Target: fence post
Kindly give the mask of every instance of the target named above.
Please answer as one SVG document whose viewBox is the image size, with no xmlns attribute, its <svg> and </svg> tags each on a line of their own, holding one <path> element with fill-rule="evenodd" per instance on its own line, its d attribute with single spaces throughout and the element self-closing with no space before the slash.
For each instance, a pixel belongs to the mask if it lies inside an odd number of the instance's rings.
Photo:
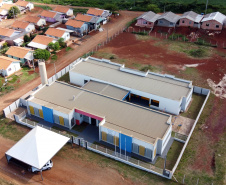
<svg viewBox="0 0 226 185">
<path fill-rule="evenodd" d="M 183 183 L 184 184 L 185 179 L 185 175 L 184 174 Z"/>
<path fill-rule="evenodd" d="M 107 152 L 107 147 L 106 149 L 106 154 Z"/>
<path fill-rule="evenodd" d="M 139 165 L 139 159 L 138 161 L 138 167 Z"/>
</svg>

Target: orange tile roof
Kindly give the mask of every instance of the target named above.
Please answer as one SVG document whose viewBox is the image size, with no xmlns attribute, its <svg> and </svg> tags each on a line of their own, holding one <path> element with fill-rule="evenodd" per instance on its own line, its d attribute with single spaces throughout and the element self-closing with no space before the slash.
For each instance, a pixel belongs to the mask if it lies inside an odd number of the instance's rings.
<svg viewBox="0 0 226 185">
<path fill-rule="evenodd" d="M 28 22 L 19 21 L 15 21 L 12 25 L 12 27 L 17 28 L 25 29 L 29 24 Z"/>
<path fill-rule="evenodd" d="M 24 58 L 29 51 L 31 51 L 31 49 L 20 47 L 15 46 L 11 46 L 7 52 L 5 53 L 8 55 L 14 56 L 20 58 Z"/>
<path fill-rule="evenodd" d="M 77 28 L 81 28 L 81 26 L 85 23 L 80 21 L 70 19 L 70 21 L 69 19 L 66 23 L 66 25 L 71 26 Z"/>
<path fill-rule="evenodd" d="M 54 18 L 55 17 L 57 13 L 56 12 L 52 12 L 44 10 L 44 11 L 41 12 L 43 13 L 39 14 L 44 17 Z"/>
<path fill-rule="evenodd" d="M 22 20 L 28 22 L 33 23 L 38 23 L 38 22 L 41 18 L 40 17 L 32 16 L 28 16 L 24 19 Z"/>
<path fill-rule="evenodd" d="M 15 3 L 16 5 L 25 7 L 30 3 L 27 1 L 22 1 L 20 0 Z"/>
<path fill-rule="evenodd" d="M 15 31 L 16 30 L 5 28 L 0 27 L 0 35 L 8 37 L 12 35 Z"/>
<path fill-rule="evenodd" d="M 62 37 L 65 32 L 65 31 L 58 29 L 54 28 L 50 28 L 44 33 L 47 35 L 49 35 L 57 37 Z"/>
<path fill-rule="evenodd" d="M 55 11 L 63 13 L 67 13 L 69 9 L 70 11 L 70 8 L 65 7 L 61 6 L 57 6 L 54 10 Z"/>
<path fill-rule="evenodd" d="M 93 14 L 91 15 L 101 16 L 103 14 L 104 10 L 94 8 L 90 8 L 87 12 L 87 14 Z"/>
<path fill-rule="evenodd" d="M 11 63 L 16 61 L 21 62 L 15 59 L 3 56 L 0 56 L 0 69 L 2 69 L 6 70 L 9 66 Z"/>
<path fill-rule="evenodd" d="M 77 15 L 75 18 L 75 20 L 86 22 L 90 22 L 93 17 L 88 15 L 78 14 Z"/>
<path fill-rule="evenodd" d="M 16 5 L 12 4 L 3 4 L 1 8 L 1 9 L 5 9 L 8 10 L 12 7 Z"/>
<path fill-rule="evenodd" d="M 38 35 L 31 41 L 33 42 L 45 45 L 47 45 L 53 41 L 55 39 L 47 36 L 42 35 Z"/>
</svg>

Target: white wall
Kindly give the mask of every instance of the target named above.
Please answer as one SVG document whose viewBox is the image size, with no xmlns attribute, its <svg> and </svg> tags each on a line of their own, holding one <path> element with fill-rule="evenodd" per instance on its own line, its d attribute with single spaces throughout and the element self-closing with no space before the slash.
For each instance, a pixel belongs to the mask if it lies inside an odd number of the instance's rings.
<svg viewBox="0 0 226 185">
<path fill-rule="evenodd" d="M 111 135 L 119 137 L 119 132 L 114 131 L 110 129 L 100 126 L 99 128 L 101 132 L 106 132 L 107 134 L 111 134 Z"/>
<path fill-rule="evenodd" d="M 73 9 L 69 9 L 67 13 L 65 13 L 69 16 L 73 15 Z"/>
<path fill-rule="evenodd" d="M 29 2 L 29 4 L 27 6 L 29 9 L 30 10 L 34 9 L 34 4 Z"/>
<path fill-rule="evenodd" d="M 6 70 L 3 70 L 2 75 L 4 76 L 8 76 L 12 74 L 21 69 L 20 64 L 19 62 L 12 62 Z"/>
<path fill-rule="evenodd" d="M 35 30 L 35 28 L 34 24 L 30 23 L 26 28 L 25 31 L 27 32 L 31 32 Z"/>
<path fill-rule="evenodd" d="M 44 19 L 40 19 L 37 23 L 38 26 L 41 26 L 46 25 L 46 20 Z"/>
<path fill-rule="evenodd" d="M 64 40 L 65 41 L 69 40 L 70 39 L 70 35 L 69 32 L 65 32 L 62 37 Z"/>
<path fill-rule="evenodd" d="M 182 100 L 178 100 L 178 101 L 165 98 L 155 95 L 154 95 L 140 91 L 134 89 L 130 89 L 126 87 L 121 86 L 116 84 L 110 83 L 107 84 L 115 85 L 114 86 L 128 90 L 133 94 L 134 94 L 159 101 L 159 107 L 153 106 L 150 107 L 159 110 L 164 110 L 164 112 L 167 112 L 173 114 L 178 115 L 180 111 L 180 107 Z M 70 82 L 79 86 L 83 86 L 84 84 L 84 80 L 92 80 L 100 82 L 104 82 L 104 81 L 90 77 L 76 73 L 72 71 L 69 71 L 70 81 Z"/>
</svg>

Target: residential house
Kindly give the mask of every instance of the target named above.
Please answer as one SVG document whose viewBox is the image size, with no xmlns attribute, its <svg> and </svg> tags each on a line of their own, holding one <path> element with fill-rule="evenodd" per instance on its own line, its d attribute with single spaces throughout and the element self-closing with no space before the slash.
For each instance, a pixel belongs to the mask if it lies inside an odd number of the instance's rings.
<svg viewBox="0 0 226 185">
<path fill-rule="evenodd" d="M 83 36 L 85 32 L 86 34 L 88 31 L 88 25 L 83 22 L 75 20 L 70 19 L 66 22 L 65 26 L 66 24 L 67 29 L 75 31 L 74 32 L 73 34 L 77 35 L 78 36 Z"/>
<path fill-rule="evenodd" d="M 6 19 L 9 11 L 11 7 L 15 6 L 15 4 L 3 4 L 0 9 L 0 18 L 2 19 Z"/>
<path fill-rule="evenodd" d="M 189 12 L 185 12 L 181 17 L 179 22 L 179 26 L 182 27 L 189 27 L 200 28 L 200 25 L 202 24 L 200 24 L 203 17 L 203 15 L 198 14 L 192 11 L 187 11 Z"/>
<path fill-rule="evenodd" d="M 0 75 L 4 76 L 4 77 L 12 75 L 12 74 L 21 69 L 20 65 L 20 61 L 19 61 L 15 59 L 3 56 L 0 56 Z"/>
<path fill-rule="evenodd" d="M 90 31 L 94 29 L 97 29 L 100 25 L 100 24 L 103 20 L 103 18 L 95 16 L 85 15 L 81 14 L 77 14 L 77 17 L 76 15 L 75 20 L 85 22 L 88 26 L 88 30 Z"/>
<path fill-rule="evenodd" d="M 46 36 L 54 38 L 56 40 L 60 40 L 58 39 L 63 38 L 65 42 L 66 41 L 70 39 L 70 35 L 68 31 L 67 33 L 67 31 L 54 28 L 50 28 L 45 32 Z"/>
<path fill-rule="evenodd" d="M 15 46 L 21 46 L 24 42 L 23 38 L 18 38 L 13 40 Z"/>
<path fill-rule="evenodd" d="M 160 15 L 155 13 L 151 11 L 147 12 L 146 12 L 137 18 L 137 21 L 136 26 L 142 27 L 153 28 L 157 20 L 160 16 Z"/>
<path fill-rule="evenodd" d="M 175 27 L 178 22 L 180 18 L 181 17 L 177 15 L 172 12 L 167 12 L 163 14 L 157 18 L 157 26 L 168 27 Z"/>
<path fill-rule="evenodd" d="M 26 32 L 30 32 L 35 31 L 35 25 L 32 23 L 25 22 L 21 21 L 15 21 L 12 25 L 12 27 L 13 29 L 22 31 Z"/>
<path fill-rule="evenodd" d="M 219 12 L 215 12 L 213 13 L 212 13 L 205 15 L 201 22 L 201 27 L 202 29 L 211 30 L 222 30 L 224 22 L 226 18 L 226 16 L 223 14 Z"/>
<path fill-rule="evenodd" d="M 107 19 L 111 14 L 109 10 L 105 10 L 96 8 L 90 8 L 87 12 L 86 14 L 93 16 L 103 17 L 103 18 Z"/>
<path fill-rule="evenodd" d="M 19 33 L 15 30 L 6 28 L 0 27 L 0 37 L 3 38 L 10 38 L 18 34 Z"/>
<path fill-rule="evenodd" d="M 15 46 L 11 46 L 7 52 L 5 53 L 9 58 L 13 58 L 20 61 L 23 64 L 27 62 L 31 62 L 34 58 L 33 54 L 33 50 L 32 50 L 28 48 L 21 47 Z"/>
<path fill-rule="evenodd" d="M 30 47 L 36 49 L 45 49 L 47 48 L 49 43 L 54 42 L 55 42 L 54 39 L 54 38 L 42 35 L 38 35 L 27 45 Z"/>
<path fill-rule="evenodd" d="M 24 19 L 23 20 L 23 21 L 35 24 L 37 26 L 42 26 L 46 25 L 46 20 L 43 18 L 38 17 L 34 16 L 28 16 Z"/>
<path fill-rule="evenodd" d="M 53 23 L 57 21 L 57 13 L 56 12 L 52 12 L 44 10 L 43 12 L 42 10 L 42 14 L 41 12 L 40 17 L 45 19 L 47 23 L 48 22 L 52 22 Z"/>
<path fill-rule="evenodd" d="M 22 0 L 18 0 L 15 4 L 19 7 L 21 11 L 31 10 L 34 9 L 34 4 L 30 2 Z"/>
<path fill-rule="evenodd" d="M 63 14 L 67 16 L 73 16 L 73 9 L 63 6 L 58 6 L 52 11 L 57 12 L 61 14 Z"/>
</svg>

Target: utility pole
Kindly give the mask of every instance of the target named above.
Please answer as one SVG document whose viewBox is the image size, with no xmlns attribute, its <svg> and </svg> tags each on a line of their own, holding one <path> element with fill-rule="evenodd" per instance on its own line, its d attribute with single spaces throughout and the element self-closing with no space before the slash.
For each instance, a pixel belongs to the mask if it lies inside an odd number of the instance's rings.
<svg viewBox="0 0 226 185">
<path fill-rule="evenodd" d="M 208 1 L 209 0 L 207 0 L 206 5 L 205 15 L 207 13 Z"/>
<path fill-rule="evenodd" d="M 107 43 L 108 41 L 108 24 L 107 26 Z"/>
</svg>

